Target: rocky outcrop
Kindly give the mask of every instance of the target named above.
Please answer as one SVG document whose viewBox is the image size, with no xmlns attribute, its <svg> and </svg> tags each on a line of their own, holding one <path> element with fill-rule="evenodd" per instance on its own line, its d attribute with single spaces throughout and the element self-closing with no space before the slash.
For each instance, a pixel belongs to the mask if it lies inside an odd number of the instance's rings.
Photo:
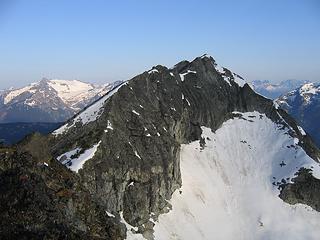
<svg viewBox="0 0 320 240">
<path fill-rule="evenodd" d="M 279 197 L 286 202 L 291 204 L 295 204 L 299 203 L 307 205 L 320 212 L 320 180 L 314 177 L 311 173 L 312 169 L 301 168 L 296 174 L 296 178 L 292 179 L 293 183 L 284 184 L 280 186 L 281 190 Z"/>
<path fill-rule="evenodd" d="M 39 135 L 35 135 L 26 140 L 20 145 L 14 148 L 0 148 L 0 239 L 123 239 L 125 235 L 125 227 L 114 218 L 109 216 L 103 209 L 93 201 L 88 191 L 81 185 L 77 176 L 51 157 L 47 147 L 46 138 Z"/>
</svg>

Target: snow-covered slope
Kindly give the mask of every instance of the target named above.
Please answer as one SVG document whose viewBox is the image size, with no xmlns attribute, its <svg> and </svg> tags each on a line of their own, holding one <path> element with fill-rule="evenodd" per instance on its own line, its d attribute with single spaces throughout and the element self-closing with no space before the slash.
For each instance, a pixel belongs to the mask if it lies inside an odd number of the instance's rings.
<svg viewBox="0 0 320 240">
<path fill-rule="evenodd" d="M 306 80 L 286 80 L 282 81 L 279 83 L 272 83 L 271 81 L 267 80 L 256 80 L 251 82 L 251 84 L 256 92 L 270 99 L 274 99 L 288 92 L 297 88 L 306 83 L 310 82 Z"/>
<path fill-rule="evenodd" d="M 285 110 L 296 119 L 299 123 L 315 141 L 320 148 L 320 128 L 319 124 L 320 118 L 320 84 L 308 83 L 298 88 L 283 95 L 274 101 L 281 107 L 281 108 Z"/>
<path fill-rule="evenodd" d="M 105 94 L 120 82 L 102 85 L 95 85 L 75 80 L 55 80 L 41 79 L 43 80 L 18 89 L 12 89 L 1 92 L 0 101 L 0 108 L 1 112 L 0 117 L 0 122 L 61 122 L 65 121 L 81 110 L 86 106 Z"/>
<path fill-rule="evenodd" d="M 279 193 L 277 183 L 283 179 L 288 182 L 294 177 L 294 173 L 301 167 L 313 168 L 314 177 L 320 178 L 320 168 L 297 144 L 298 140 L 289 136 L 286 130 L 281 130 L 281 126 L 274 123 L 263 114 L 252 112 L 243 114 L 243 118 L 237 118 L 226 121 L 214 134 L 210 129 L 204 127 L 202 136 L 206 143 L 204 147 L 200 146 L 198 141 L 182 146 L 180 167 L 182 176 L 182 188 L 176 191 L 170 201 L 172 209 L 169 213 L 161 215 L 155 225 L 155 239 L 159 240 L 176 239 L 209 239 L 229 240 L 234 239 L 240 240 L 269 239 L 277 240 L 288 239 L 319 239 L 320 231 L 320 213 L 305 205 L 290 205 L 284 202 L 278 197 Z"/>
</svg>

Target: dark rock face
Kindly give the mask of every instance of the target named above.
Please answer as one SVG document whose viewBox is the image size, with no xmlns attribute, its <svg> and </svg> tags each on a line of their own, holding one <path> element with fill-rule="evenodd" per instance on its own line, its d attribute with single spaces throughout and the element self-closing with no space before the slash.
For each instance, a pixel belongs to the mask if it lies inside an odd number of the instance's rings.
<svg viewBox="0 0 320 240">
<path fill-rule="evenodd" d="M 67 169 L 54 159 L 52 159 L 48 150 L 45 137 L 35 135 L 27 140 L 16 148 L 0 148 L 0 239 L 123 239 L 125 234 L 123 225 L 119 224 L 114 218 L 108 217 L 105 211 L 92 201 L 90 194 L 82 187 L 76 175 Z"/>
<path fill-rule="evenodd" d="M 305 204 L 309 206 L 318 211 L 320 211 L 320 180 L 315 178 L 310 172 L 313 170 L 302 168 L 297 172 L 297 178 L 292 179 L 293 183 L 285 184 L 281 185 L 281 192 L 279 197 L 288 203 L 293 204 L 302 203 L 300 204 Z"/>
<path fill-rule="evenodd" d="M 85 163 L 79 174 L 82 182 L 99 204 L 108 211 L 114 213 L 122 212 L 126 221 L 132 225 L 139 227 L 139 231 L 148 236 L 152 228 L 150 217 L 157 218 L 159 214 L 168 211 L 168 204 L 166 200 L 170 199 L 172 194 L 181 184 L 179 164 L 179 156 L 180 144 L 200 139 L 201 133 L 201 126 L 209 127 L 214 131 L 220 127 L 223 122 L 233 117 L 232 111 L 258 111 L 265 114 L 274 121 L 285 125 L 290 124 L 293 129 L 291 134 L 300 139 L 308 154 L 315 159 L 320 156 L 318 150 L 307 136 L 302 136 L 294 122 L 285 112 L 274 108 L 273 102 L 257 94 L 246 83 L 242 88 L 234 81 L 237 76 L 225 68 L 223 75 L 216 70 L 216 62 L 210 57 L 200 57 L 191 62 L 185 61 L 177 64 L 172 70 L 162 66 L 156 66 L 150 71 L 137 76 L 125 84 L 105 102 L 103 112 L 97 120 L 85 124 L 77 123 L 63 134 L 50 137 L 52 154 L 56 157 L 77 147 L 87 149 L 100 141 L 102 141 L 94 157 Z M 112 129 L 108 128 L 111 123 Z"/>
</svg>

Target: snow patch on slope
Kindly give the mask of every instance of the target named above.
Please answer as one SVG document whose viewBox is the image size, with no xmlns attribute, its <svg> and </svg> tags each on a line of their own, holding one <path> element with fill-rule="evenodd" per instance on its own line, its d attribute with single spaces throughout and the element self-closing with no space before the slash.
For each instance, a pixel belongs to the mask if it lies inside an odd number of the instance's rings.
<svg viewBox="0 0 320 240">
<path fill-rule="evenodd" d="M 212 56 L 211 56 L 207 54 L 203 54 L 205 55 L 201 56 L 201 59 L 203 59 L 207 58 L 211 60 L 216 70 L 231 87 L 231 82 L 235 82 L 238 86 L 243 87 L 246 83 L 246 81 L 239 75 L 230 71 L 227 69 L 219 65 L 213 60 Z"/>
<path fill-rule="evenodd" d="M 100 141 L 91 148 L 86 150 L 81 154 L 77 157 L 73 157 L 76 155 L 81 151 L 81 148 L 77 148 L 61 155 L 56 159 L 61 162 L 65 165 L 73 171 L 78 172 L 78 170 L 82 168 L 84 163 L 88 160 L 94 157 L 95 154 L 101 142 L 102 141 Z"/>
<path fill-rule="evenodd" d="M 127 233 L 127 238 L 125 239 L 130 240 L 145 240 L 145 239 L 142 234 L 138 234 L 134 233 L 139 230 L 138 229 L 137 227 L 134 227 L 128 223 L 126 221 L 123 216 L 123 212 L 120 212 L 120 222 L 124 224 L 125 224 L 127 230 L 126 235 Z"/>
<path fill-rule="evenodd" d="M 301 126 L 297 126 L 298 128 L 298 129 L 302 135 L 306 135 L 306 133 L 302 127 Z"/>
<path fill-rule="evenodd" d="M 155 67 L 153 70 L 152 68 L 149 72 L 148 70 L 148 74 L 156 73 L 160 73 L 159 72 Z"/>
<path fill-rule="evenodd" d="M 237 74 L 230 72 L 227 73 L 226 68 L 222 67 L 216 63 L 214 63 L 214 66 L 217 72 L 220 73 L 224 80 L 231 86 L 231 81 L 235 82 L 237 84 L 241 87 L 243 87 L 246 83 L 242 77 Z M 231 77 L 230 75 L 231 73 Z"/>
<path fill-rule="evenodd" d="M 307 206 L 299 204 L 293 206 L 285 203 L 278 196 L 279 192 L 278 187 L 271 183 L 284 179 L 291 179 L 299 168 L 313 166 L 313 173 L 318 178 L 320 168 L 318 164 L 308 157 L 302 148 L 294 143 L 294 139 L 287 134 L 288 129 L 283 130 L 264 115 L 254 112 L 242 114 L 245 119 L 253 120 L 253 122 L 242 119 L 232 119 L 227 121 L 214 134 L 210 129 L 203 127 L 203 136 L 206 142 L 205 148 L 201 148 L 198 141 L 182 146 L 180 167 L 182 176 L 182 188 L 174 193 L 170 201 L 173 207 L 172 211 L 159 217 L 154 229 L 155 240 L 178 239 L 217 239 L 221 240 L 238 239 L 242 240 L 271 239 L 319 239 L 320 229 L 320 214 Z M 282 161 L 286 165 L 281 165 Z"/>
<path fill-rule="evenodd" d="M 191 73 L 196 74 L 196 71 L 189 70 L 188 69 L 186 73 L 179 74 L 180 77 L 182 82 L 186 79 L 185 78 L 186 75 Z"/>
<path fill-rule="evenodd" d="M 75 124 L 79 122 L 83 125 L 95 121 L 100 115 L 103 111 L 103 108 L 106 101 L 114 94 L 124 85 L 127 83 L 125 83 L 118 86 L 112 90 L 107 94 L 99 100 L 80 113 L 73 119 L 71 124 L 68 123 L 59 128 L 52 133 L 53 135 L 57 135 L 62 134 L 66 131 L 74 126 L 75 126 Z"/>
</svg>

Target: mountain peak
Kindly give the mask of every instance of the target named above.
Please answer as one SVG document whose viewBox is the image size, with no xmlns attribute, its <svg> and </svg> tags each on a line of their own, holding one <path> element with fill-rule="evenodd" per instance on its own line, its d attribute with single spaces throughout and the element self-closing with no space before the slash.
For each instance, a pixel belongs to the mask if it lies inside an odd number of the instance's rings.
<svg viewBox="0 0 320 240">
<path fill-rule="evenodd" d="M 42 82 L 48 82 L 50 80 L 48 78 L 44 77 L 39 81 Z"/>
<path fill-rule="evenodd" d="M 77 80 L 67 80 L 42 78 L 39 82 L 32 83 L 24 87 L 16 89 L 8 90 L 1 92 L 0 105 L 0 110 L 4 113 L 0 115 L 0 122 L 64 122 L 82 109 L 87 105 L 98 99 L 115 86 L 119 84 L 119 82 L 101 85 L 95 85 Z"/>
<path fill-rule="evenodd" d="M 197 57 L 193 60 L 191 62 L 186 60 L 182 61 L 175 65 L 173 69 L 175 69 L 180 75 L 184 76 L 184 74 L 192 73 L 196 67 L 197 68 L 206 69 L 207 72 L 215 72 L 223 78 L 219 78 L 227 82 L 230 86 L 232 82 L 236 83 L 238 86 L 243 87 L 246 83 L 244 79 L 239 75 L 229 70 L 228 68 L 220 66 L 214 59 L 213 57 L 207 54 L 204 54 L 203 56 Z"/>
<path fill-rule="evenodd" d="M 199 57 L 191 61 L 183 61 L 170 69 L 161 66 L 157 66 L 135 77 L 111 91 L 54 132 L 51 136 L 53 154 L 57 160 L 76 173 L 106 211 L 126 225 L 128 235 L 134 239 L 143 233 L 154 234 L 154 239 L 161 234 L 171 232 L 159 239 L 170 239 L 170 236 L 176 236 L 180 239 L 189 239 L 184 233 L 187 225 L 188 232 L 195 232 L 194 239 L 212 239 L 211 229 L 199 223 L 203 220 L 220 222 L 215 213 L 221 211 L 227 225 L 236 218 L 240 222 L 246 219 L 246 226 L 252 226 L 253 231 L 261 232 L 261 225 L 256 224 L 258 220 L 264 223 L 268 232 L 275 229 L 264 220 L 274 218 L 273 206 L 280 210 L 287 209 L 278 197 L 280 185 L 292 179 L 298 167 L 305 166 L 319 167 L 307 154 L 315 158 L 319 155 L 306 134 L 296 126 L 294 121 L 284 112 L 274 107 L 272 101 L 260 96 L 242 82 L 236 83 L 242 79 L 231 71 L 219 65 L 207 57 Z M 249 201 L 255 198 L 250 190 L 259 188 L 259 207 L 252 208 Z M 219 194 L 216 187 L 221 186 L 218 190 L 227 189 L 221 198 L 221 203 L 212 208 Z M 266 196 L 273 204 L 265 205 L 262 200 Z M 245 214 L 238 215 L 239 209 L 245 209 Z M 240 234 L 235 234 L 224 239 L 231 239 Z M 168 212 L 169 219 L 160 214 Z M 207 237 L 199 235 L 199 228 Z M 177 219 L 182 219 L 183 224 L 177 223 Z M 135 236 L 130 229 L 137 229 Z M 203 214 L 199 214 L 199 209 L 203 209 Z M 245 239 L 253 235 L 249 232 Z M 233 226 L 239 226 L 237 221 Z M 230 190 L 232 194 L 226 193 Z"/>
<path fill-rule="evenodd" d="M 201 56 L 199 57 L 202 59 L 206 58 L 211 59 L 215 59 L 209 54 L 206 53 Z"/>
</svg>

